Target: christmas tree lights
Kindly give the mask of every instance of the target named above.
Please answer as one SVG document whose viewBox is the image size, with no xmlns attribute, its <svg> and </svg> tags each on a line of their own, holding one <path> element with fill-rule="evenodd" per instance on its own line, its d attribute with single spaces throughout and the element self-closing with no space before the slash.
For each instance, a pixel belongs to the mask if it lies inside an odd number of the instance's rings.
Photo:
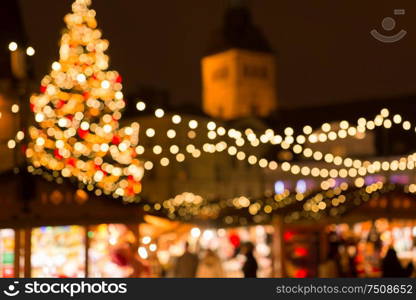
<svg viewBox="0 0 416 300">
<path fill-rule="evenodd" d="M 115 71 L 108 71 L 109 59 L 105 53 L 110 43 L 103 39 L 95 18 L 95 11 L 89 8 L 91 0 L 76 0 L 72 6 L 73 13 L 67 15 L 64 19 L 67 27 L 61 38 L 59 57 L 59 62 L 54 62 L 50 73 L 41 80 L 40 94 L 33 95 L 30 100 L 31 109 L 34 113 L 37 125 L 28 129 L 31 140 L 26 151 L 26 156 L 35 168 L 42 168 L 60 173 L 62 177 L 75 177 L 83 183 L 93 185 L 107 194 L 111 194 L 115 197 L 122 197 L 126 200 L 132 200 L 141 190 L 141 181 L 144 171 L 141 161 L 137 157 L 135 149 L 138 143 L 139 123 L 132 123 L 129 127 L 120 128 L 119 121 L 122 116 L 121 111 L 125 106 L 122 90 L 121 76 Z"/>
</svg>

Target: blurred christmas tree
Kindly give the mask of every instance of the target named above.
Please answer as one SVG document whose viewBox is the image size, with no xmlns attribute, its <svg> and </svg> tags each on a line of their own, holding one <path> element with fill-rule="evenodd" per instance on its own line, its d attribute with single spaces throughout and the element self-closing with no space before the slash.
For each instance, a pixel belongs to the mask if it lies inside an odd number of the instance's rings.
<svg viewBox="0 0 416 300">
<path fill-rule="evenodd" d="M 141 163 L 136 157 L 135 147 L 138 143 L 139 123 L 133 123 L 130 127 L 119 128 L 119 121 L 122 116 L 121 111 L 125 106 L 120 75 L 115 71 L 107 71 L 109 59 L 105 52 L 109 45 L 108 41 L 101 38 L 102 34 L 97 28 L 96 12 L 89 8 L 91 0 L 76 0 L 72 6 L 73 13 L 64 17 L 67 28 L 61 37 L 59 62 L 53 62 L 50 74 L 45 76 L 41 82 L 40 93 L 32 96 L 30 102 L 38 126 L 30 128 L 29 132 L 31 140 L 26 151 L 26 156 L 35 168 L 43 168 L 65 177 L 75 177 L 86 185 L 93 186 L 97 191 L 130 200 L 141 191 L 141 181 L 144 171 Z"/>
</svg>

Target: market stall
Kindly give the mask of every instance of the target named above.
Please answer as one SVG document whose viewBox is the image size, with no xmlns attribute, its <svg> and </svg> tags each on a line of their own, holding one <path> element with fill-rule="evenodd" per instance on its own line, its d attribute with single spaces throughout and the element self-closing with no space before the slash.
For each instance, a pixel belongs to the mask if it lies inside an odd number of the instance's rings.
<svg viewBox="0 0 416 300">
<path fill-rule="evenodd" d="M 416 263 L 416 220 L 386 219 L 377 219 L 373 221 L 360 222 L 353 224 L 341 224 L 328 226 L 327 231 L 335 233 L 333 243 L 336 243 L 341 259 L 341 271 L 349 268 L 360 277 L 378 277 L 382 275 L 382 261 L 390 247 L 394 249 L 403 267 L 407 266 L 411 262 Z"/>
<path fill-rule="evenodd" d="M 86 277 L 85 258 L 85 227 L 75 226 L 67 226 L 41 227 L 32 229 L 31 245 L 31 272 L 32 277 L 58 277 L 62 278 L 69 277 Z"/>
<path fill-rule="evenodd" d="M 15 233 L 13 229 L 1 229 L 0 232 L 0 276 L 3 278 L 9 278 L 14 277 L 14 255 L 15 237 Z"/>
</svg>

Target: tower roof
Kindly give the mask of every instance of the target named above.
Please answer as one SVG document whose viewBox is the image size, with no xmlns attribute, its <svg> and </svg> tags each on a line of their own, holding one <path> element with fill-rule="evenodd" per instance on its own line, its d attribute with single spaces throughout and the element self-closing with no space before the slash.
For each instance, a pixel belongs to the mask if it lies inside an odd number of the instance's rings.
<svg viewBox="0 0 416 300">
<path fill-rule="evenodd" d="M 216 30 L 208 46 L 207 54 L 214 54 L 235 48 L 261 52 L 271 53 L 273 51 L 269 43 L 259 28 L 253 24 L 251 13 L 246 0 L 228 0 L 228 7 L 225 13 L 224 20 L 222 27 Z"/>
</svg>

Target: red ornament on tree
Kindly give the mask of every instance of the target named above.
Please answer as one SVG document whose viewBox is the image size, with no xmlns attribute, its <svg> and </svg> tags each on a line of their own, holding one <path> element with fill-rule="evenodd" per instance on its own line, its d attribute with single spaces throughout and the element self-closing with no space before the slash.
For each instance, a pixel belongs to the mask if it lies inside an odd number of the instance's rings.
<svg viewBox="0 0 416 300">
<path fill-rule="evenodd" d="M 84 130 L 80 128 L 76 131 L 78 132 L 78 136 L 83 139 L 86 137 L 89 132 L 88 130 Z"/>
<path fill-rule="evenodd" d="M 62 159 L 63 157 L 61 154 L 60 156 L 59 149 L 55 149 L 54 152 L 54 156 L 58 159 Z"/>
<path fill-rule="evenodd" d="M 119 136 L 115 135 L 114 135 L 112 139 L 112 144 L 117 145 L 119 145 L 121 141 L 121 138 Z"/>
<path fill-rule="evenodd" d="M 65 104 L 67 102 L 61 99 L 58 101 L 57 102 L 55 106 L 58 110 L 59 109 L 63 107 Z"/>
<path fill-rule="evenodd" d="M 229 236 L 229 240 L 232 245 L 236 248 L 239 246 L 240 246 L 241 241 L 240 237 L 236 234 L 232 234 Z"/>
</svg>

